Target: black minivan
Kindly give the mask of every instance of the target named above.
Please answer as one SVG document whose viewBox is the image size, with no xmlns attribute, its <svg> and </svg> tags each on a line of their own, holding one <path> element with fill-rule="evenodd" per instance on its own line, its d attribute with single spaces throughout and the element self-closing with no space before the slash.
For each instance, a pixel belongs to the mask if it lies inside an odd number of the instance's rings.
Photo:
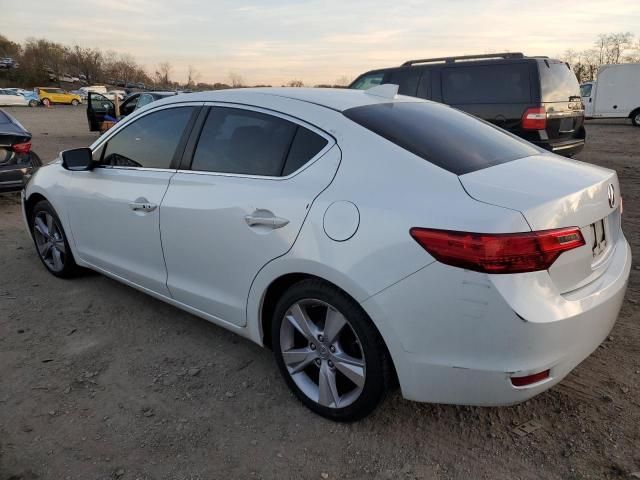
<svg viewBox="0 0 640 480">
<path fill-rule="evenodd" d="M 348 88 L 366 89 L 382 84 L 398 84 L 400 94 L 418 97 L 450 105 L 494 124 L 545 149 L 561 155 L 572 156 L 582 150 L 585 142 L 584 111 L 577 79 L 567 63 L 545 57 L 527 57 L 520 53 L 501 53 L 496 54 L 461 56 L 414 60 L 408 61 L 400 66 L 370 71 L 359 76 Z"/>
</svg>

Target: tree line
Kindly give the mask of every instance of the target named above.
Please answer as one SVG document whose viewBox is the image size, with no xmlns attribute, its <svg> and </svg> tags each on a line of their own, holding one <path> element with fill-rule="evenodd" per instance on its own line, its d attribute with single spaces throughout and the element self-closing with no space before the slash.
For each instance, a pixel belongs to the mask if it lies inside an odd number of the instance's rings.
<svg viewBox="0 0 640 480">
<path fill-rule="evenodd" d="M 614 33 L 600 34 L 595 41 L 593 47 L 579 51 L 571 49 L 567 49 L 561 57 L 565 61 L 571 66 L 579 82 L 581 83 L 595 79 L 600 66 L 608 64 L 631 63 L 640 63 L 640 38 L 636 39 L 632 33 L 628 32 Z"/>
</svg>

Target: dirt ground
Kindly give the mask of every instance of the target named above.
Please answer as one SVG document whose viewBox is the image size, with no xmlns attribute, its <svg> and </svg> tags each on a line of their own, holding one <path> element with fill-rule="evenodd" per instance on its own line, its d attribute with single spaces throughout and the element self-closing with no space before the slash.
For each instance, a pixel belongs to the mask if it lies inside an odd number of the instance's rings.
<svg viewBox="0 0 640 480">
<path fill-rule="evenodd" d="M 71 281 L 59 280 L 45 272 L 23 227 L 17 195 L 0 196 L 0 480 L 63 479 L 203 479 L 253 478 L 276 479 L 565 479 L 640 478 L 640 266 L 635 262 L 622 312 L 610 338 L 560 385 L 521 405 L 505 408 L 475 408 L 405 402 L 396 391 L 371 417 L 352 425 L 335 424 L 310 413 L 289 393 L 276 368 L 271 353 L 222 329 L 100 275 L 89 273 Z M 579 159 L 618 170 L 624 198 L 624 228 L 635 258 L 640 260 L 640 130 L 625 122 L 588 123 L 588 144 Z M 44 160 L 52 159 L 61 149 L 88 145 L 96 136 L 88 133 L 83 107 L 9 109 L 34 135 L 34 148 Z M 517 426 L 533 420 L 541 428 L 521 436 Z"/>
</svg>

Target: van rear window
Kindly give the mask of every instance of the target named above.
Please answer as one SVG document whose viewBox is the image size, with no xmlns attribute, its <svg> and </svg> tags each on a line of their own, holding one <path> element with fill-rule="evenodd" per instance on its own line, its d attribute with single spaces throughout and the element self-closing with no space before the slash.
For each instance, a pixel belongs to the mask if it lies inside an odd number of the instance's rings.
<svg viewBox="0 0 640 480">
<path fill-rule="evenodd" d="M 580 97 L 580 87 L 576 77 L 572 70 L 564 63 L 560 62 L 546 61 L 540 63 L 540 74 L 542 94 L 542 102 L 569 102 L 571 97 Z"/>
<path fill-rule="evenodd" d="M 480 65 L 442 68 L 442 93 L 444 102 L 451 105 L 474 104 L 519 103 L 531 103 L 530 69 L 528 63 L 511 63 L 500 65 Z"/>
<path fill-rule="evenodd" d="M 541 153 L 541 149 L 479 119 L 445 105 L 429 102 L 396 102 L 361 106 L 345 110 L 343 114 L 353 121 L 399 146 L 432 163 L 454 174 L 461 175 L 492 166 Z"/>
</svg>

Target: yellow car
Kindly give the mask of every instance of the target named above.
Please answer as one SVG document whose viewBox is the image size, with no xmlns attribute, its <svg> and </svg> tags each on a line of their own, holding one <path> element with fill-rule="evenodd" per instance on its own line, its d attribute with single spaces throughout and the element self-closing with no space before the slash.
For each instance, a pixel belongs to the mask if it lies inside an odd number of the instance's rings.
<svg viewBox="0 0 640 480">
<path fill-rule="evenodd" d="M 48 106 L 55 103 L 76 105 L 80 104 L 82 100 L 80 96 L 75 94 L 70 93 L 60 88 L 42 87 L 37 87 L 35 90 L 39 97 L 42 104 Z"/>
</svg>

